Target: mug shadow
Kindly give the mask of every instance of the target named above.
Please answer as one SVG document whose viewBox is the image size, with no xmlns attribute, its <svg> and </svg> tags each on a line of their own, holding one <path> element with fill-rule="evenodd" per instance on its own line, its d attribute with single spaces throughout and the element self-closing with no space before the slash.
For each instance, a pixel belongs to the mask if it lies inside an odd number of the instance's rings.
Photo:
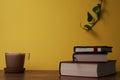
<svg viewBox="0 0 120 80">
<path fill-rule="evenodd" d="M 4 76 L 5 76 L 5 80 L 24 80 L 24 73 L 5 73 Z"/>
</svg>

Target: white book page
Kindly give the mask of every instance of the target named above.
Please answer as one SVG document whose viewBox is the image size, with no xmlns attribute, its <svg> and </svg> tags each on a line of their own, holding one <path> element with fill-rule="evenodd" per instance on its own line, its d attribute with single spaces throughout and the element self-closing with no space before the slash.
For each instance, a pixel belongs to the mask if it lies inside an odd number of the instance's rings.
<svg viewBox="0 0 120 80">
<path fill-rule="evenodd" d="M 87 52 L 85 51 L 93 52 L 94 50 L 94 48 L 76 48 L 75 51 L 78 52 Z"/>
</svg>

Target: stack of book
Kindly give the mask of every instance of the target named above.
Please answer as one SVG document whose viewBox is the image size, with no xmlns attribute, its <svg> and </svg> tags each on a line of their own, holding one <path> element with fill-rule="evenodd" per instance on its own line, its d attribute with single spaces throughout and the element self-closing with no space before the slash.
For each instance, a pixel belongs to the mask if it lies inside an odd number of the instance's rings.
<svg viewBox="0 0 120 80">
<path fill-rule="evenodd" d="M 90 77 L 100 77 L 110 75 L 116 73 L 116 60 L 108 60 L 107 58 L 107 54 L 111 52 L 112 52 L 112 47 L 110 46 L 74 46 L 74 52 L 72 56 L 73 57 L 73 61 L 61 61 L 59 67 L 59 69 L 60 75 L 71 76 L 75 76 Z"/>
</svg>

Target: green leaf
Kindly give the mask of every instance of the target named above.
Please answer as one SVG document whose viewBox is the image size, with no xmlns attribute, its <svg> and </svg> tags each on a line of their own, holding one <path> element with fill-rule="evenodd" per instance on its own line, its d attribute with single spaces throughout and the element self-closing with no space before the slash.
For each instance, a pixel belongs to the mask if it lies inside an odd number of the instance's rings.
<svg viewBox="0 0 120 80">
<path fill-rule="evenodd" d="M 84 25 L 85 29 L 90 30 L 92 30 L 92 27 L 89 25 Z"/>
<path fill-rule="evenodd" d="M 97 4 L 97 6 L 93 7 L 92 11 L 93 9 L 93 12 L 97 13 L 96 14 L 100 12 L 101 6 L 101 4 Z"/>
<path fill-rule="evenodd" d="M 98 6 L 95 6 L 93 9 L 92 8 L 93 12 L 97 13 L 98 11 Z"/>
<path fill-rule="evenodd" d="M 101 8 L 101 4 L 97 4 L 97 5 L 99 8 L 100 9 Z"/>
<path fill-rule="evenodd" d="M 87 15 L 88 15 L 87 21 L 90 22 L 94 19 L 93 18 L 92 16 L 88 11 Z"/>
</svg>

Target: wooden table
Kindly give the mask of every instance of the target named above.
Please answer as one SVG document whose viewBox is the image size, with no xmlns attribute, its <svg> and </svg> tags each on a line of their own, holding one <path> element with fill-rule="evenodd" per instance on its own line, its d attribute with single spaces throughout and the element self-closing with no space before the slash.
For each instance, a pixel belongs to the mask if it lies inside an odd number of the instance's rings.
<svg viewBox="0 0 120 80">
<path fill-rule="evenodd" d="M 88 78 L 78 77 L 74 77 L 60 76 L 58 71 L 52 70 L 43 70 L 45 71 L 41 70 L 43 71 L 39 70 L 34 71 L 36 70 L 26 70 L 28 71 L 24 71 L 26 72 L 21 74 L 21 73 L 14 74 L 8 73 L 7 74 L 3 72 L 5 71 L 0 71 L 0 80 L 120 80 L 120 72 L 117 72 L 117 74 L 104 77 L 98 78 Z"/>
</svg>

